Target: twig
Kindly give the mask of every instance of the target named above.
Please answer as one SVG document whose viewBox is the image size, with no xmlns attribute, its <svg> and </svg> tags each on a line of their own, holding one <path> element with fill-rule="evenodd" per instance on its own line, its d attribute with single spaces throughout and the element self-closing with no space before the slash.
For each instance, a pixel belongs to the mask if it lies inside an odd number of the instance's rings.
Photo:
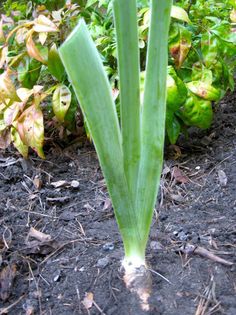
<svg viewBox="0 0 236 315">
<path fill-rule="evenodd" d="M 214 261 L 220 263 L 224 265 L 230 266 L 234 265 L 234 263 L 224 259 L 212 253 L 206 249 L 202 247 L 197 247 L 194 252 L 199 255 L 205 257 Z"/>
<path fill-rule="evenodd" d="M 195 315 L 210 315 L 219 310 L 220 302 L 218 301 L 217 300 L 215 296 L 215 285 L 214 278 L 215 277 L 211 276 L 210 282 L 208 286 L 206 287 L 202 296 L 200 296 L 199 305 L 198 303 L 197 309 L 195 313 Z M 215 305 L 208 311 L 207 310 L 211 302 L 212 304 L 214 301 Z"/>
<path fill-rule="evenodd" d="M 102 315 L 106 315 L 98 305 L 93 299 L 93 303 L 94 305 L 100 313 Z"/>
<path fill-rule="evenodd" d="M 42 315 L 42 308 L 41 299 L 41 295 L 38 284 L 34 276 L 34 274 L 31 267 L 30 263 L 27 260 L 28 267 L 32 277 L 34 281 L 38 296 L 39 309 L 40 315 Z"/>
<path fill-rule="evenodd" d="M 218 163 L 212 168 L 208 174 L 208 176 L 220 165 L 227 160 L 233 156 L 233 154 L 230 155 Z"/>
<path fill-rule="evenodd" d="M 37 212 L 28 210 L 21 209 L 23 210 L 20 211 L 24 212 L 28 212 L 26 213 L 38 215 L 43 217 L 47 217 L 53 219 L 57 219 L 60 217 L 54 216 L 53 216 Z"/>
<path fill-rule="evenodd" d="M 170 281 L 165 277 L 163 275 L 152 269 L 148 268 L 149 271 L 159 276 L 163 279 L 170 284 L 172 284 L 172 282 Z"/>
<path fill-rule="evenodd" d="M 0 308 L 0 315 L 5 314 L 7 314 L 11 308 L 18 304 L 25 296 L 24 294 L 23 296 L 22 296 L 17 300 L 13 303 L 7 307 L 5 308 Z"/>
<path fill-rule="evenodd" d="M 181 247 L 180 251 L 184 253 L 185 254 L 197 254 L 203 257 L 210 259 L 214 261 L 222 264 L 228 266 L 233 266 L 234 264 L 234 263 L 224 259 L 214 254 L 208 250 L 204 248 L 199 246 L 195 246 L 190 244 L 186 244 L 185 246 Z"/>
</svg>

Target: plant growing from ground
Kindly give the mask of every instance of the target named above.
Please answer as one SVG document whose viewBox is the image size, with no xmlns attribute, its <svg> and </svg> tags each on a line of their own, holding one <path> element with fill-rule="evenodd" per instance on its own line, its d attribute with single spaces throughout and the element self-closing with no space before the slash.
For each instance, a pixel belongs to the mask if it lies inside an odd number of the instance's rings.
<svg viewBox="0 0 236 315">
<path fill-rule="evenodd" d="M 142 104 L 140 100 L 140 75 L 136 0 L 114 0 L 113 5 L 117 46 L 120 82 L 121 126 L 119 124 L 118 117 L 112 95 L 112 91 L 98 52 L 85 23 L 81 21 L 59 50 L 60 55 L 71 83 L 74 89 L 87 122 L 90 133 L 93 139 L 114 208 L 118 224 L 124 244 L 125 256 L 123 263 L 125 274 L 124 278 L 128 288 L 139 295 L 144 309 L 148 309 L 148 299 L 151 289 L 150 278 L 145 259 L 145 252 L 162 168 L 165 125 L 166 101 L 166 86 L 168 55 L 167 46 L 172 0 L 151 0 L 151 16 L 148 45 L 144 94 Z"/>
</svg>

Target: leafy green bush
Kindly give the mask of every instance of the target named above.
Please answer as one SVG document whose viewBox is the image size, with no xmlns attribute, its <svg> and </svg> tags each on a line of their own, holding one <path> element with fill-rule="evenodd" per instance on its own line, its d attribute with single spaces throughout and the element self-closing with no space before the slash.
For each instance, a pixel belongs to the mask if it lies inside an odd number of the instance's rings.
<svg viewBox="0 0 236 315">
<path fill-rule="evenodd" d="M 12 142 L 23 156 L 28 156 L 28 147 L 32 147 L 43 158 L 44 124 L 52 125 L 61 130 L 73 131 L 75 127 L 75 119 L 78 109 L 76 98 L 65 73 L 56 48 L 62 43 L 81 17 L 85 19 L 91 34 L 100 53 L 113 88 L 114 96 L 119 112 L 120 102 L 118 83 L 119 79 L 117 71 L 117 56 L 114 26 L 112 16 L 111 0 L 75 0 L 73 4 L 68 4 L 59 9 L 65 2 L 41 0 L 27 2 L 7 0 L 2 4 L 7 16 L 3 16 L 0 26 L 0 137 L 0 147 L 5 148 Z M 195 126 L 201 128 L 207 128 L 211 125 L 213 114 L 212 103 L 220 100 L 228 90 L 234 90 L 234 77 L 236 46 L 236 34 L 235 30 L 236 14 L 236 0 L 207 1 L 199 0 L 181 0 L 176 2 L 172 9 L 172 19 L 169 37 L 169 62 L 167 86 L 167 114 L 166 123 L 167 135 L 171 144 L 176 142 L 182 130 L 189 126 Z M 138 0 L 139 41 L 141 70 L 145 68 L 149 15 L 148 0 Z M 143 71 L 140 85 L 142 91 L 145 74 Z M 31 131 L 30 135 L 25 135 Z"/>
<path fill-rule="evenodd" d="M 0 59 L 0 66 L 2 74 L 0 76 L 0 94 L 1 98 L 0 111 L 0 121 L 1 143 L 2 148 L 7 147 L 11 141 L 22 155 L 27 157 L 28 153 L 28 147 L 34 149 L 40 157 L 44 157 L 43 151 L 44 135 L 44 119 L 52 119 L 51 111 L 55 115 L 54 124 L 59 127 L 63 125 L 72 131 L 75 124 L 75 113 L 77 110 L 77 102 L 73 91 L 69 83 L 59 56 L 57 50 L 57 46 L 61 44 L 77 22 L 78 16 L 80 11 L 77 5 L 67 6 L 60 10 L 50 12 L 43 6 L 32 8 L 33 12 L 37 17 L 32 20 L 20 20 L 16 23 L 10 18 L 3 19 L 0 29 L 1 38 Z"/>
</svg>

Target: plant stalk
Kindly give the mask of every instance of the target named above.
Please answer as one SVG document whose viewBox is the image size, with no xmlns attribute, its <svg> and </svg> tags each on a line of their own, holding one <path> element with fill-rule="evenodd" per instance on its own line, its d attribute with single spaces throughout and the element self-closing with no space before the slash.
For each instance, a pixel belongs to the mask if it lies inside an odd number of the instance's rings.
<svg viewBox="0 0 236 315">
<path fill-rule="evenodd" d="M 138 257 L 144 261 L 144 253 L 139 246 L 140 242 L 139 232 L 137 228 L 137 220 L 124 169 L 122 143 L 121 133 L 115 106 L 112 96 L 111 88 L 98 52 L 90 35 L 87 27 L 83 19 L 59 49 L 60 56 L 80 104 L 82 111 L 84 115 L 97 152 L 100 163 L 112 201 L 116 217 L 124 244 L 126 257 Z"/>
<path fill-rule="evenodd" d="M 140 158 L 141 145 L 140 122 L 140 81 L 139 77 L 140 69 L 138 33 L 137 15 L 136 0 L 114 0 L 113 5 L 114 18 L 115 22 L 116 36 L 118 56 L 120 93 L 121 113 L 121 122 L 122 142 L 124 158 L 124 168 L 128 183 L 130 192 L 134 201 L 136 198 L 138 177 Z"/>
<path fill-rule="evenodd" d="M 148 44 L 144 97 L 143 106 L 141 128 L 142 135 L 141 142 L 141 158 L 138 182 L 137 202 L 136 206 L 138 214 L 138 219 L 139 229 L 143 247 L 145 248 L 148 238 L 152 218 L 156 200 L 159 185 L 163 162 L 163 153 L 165 134 L 166 100 L 166 86 L 168 58 L 168 38 L 172 0 L 151 0 L 151 15 Z"/>
</svg>

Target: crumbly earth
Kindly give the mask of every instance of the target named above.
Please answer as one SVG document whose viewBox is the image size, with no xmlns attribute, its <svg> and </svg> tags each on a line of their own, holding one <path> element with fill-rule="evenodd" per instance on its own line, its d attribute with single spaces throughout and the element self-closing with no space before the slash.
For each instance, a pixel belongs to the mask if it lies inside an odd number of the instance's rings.
<svg viewBox="0 0 236 315">
<path fill-rule="evenodd" d="M 210 130 L 204 131 L 191 129 L 189 139 L 180 139 L 178 147 L 167 148 L 164 169 L 147 251 L 147 260 L 153 275 L 153 290 L 149 302 L 151 311 L 144 313 L 140 308 L 136 297 L 125 289 L 122 272 L 120 268 L 123 255 L 122 244 L 104 182 L 94 150 L 90 145 L 77 144 L 63 149 L 56 145 L 46 150 L 47 160 L 43 161 L 33 155 L 28 161 L 23 160 L 13 149 L 0 153 L 0 314 L 19 315 L 23 314 L 50 315 L 96 314 L 117 315 L 139 315 L 144 314 L 183 315 L 236 314 L 236 137 L 236 95 L 225 98 L 216 109 L 215 121 Z M 215 255 L 224 259 L 224 263 L 216 261 Z M 235 263 L 228 266 L 227 262 Z"/>
</svg>

